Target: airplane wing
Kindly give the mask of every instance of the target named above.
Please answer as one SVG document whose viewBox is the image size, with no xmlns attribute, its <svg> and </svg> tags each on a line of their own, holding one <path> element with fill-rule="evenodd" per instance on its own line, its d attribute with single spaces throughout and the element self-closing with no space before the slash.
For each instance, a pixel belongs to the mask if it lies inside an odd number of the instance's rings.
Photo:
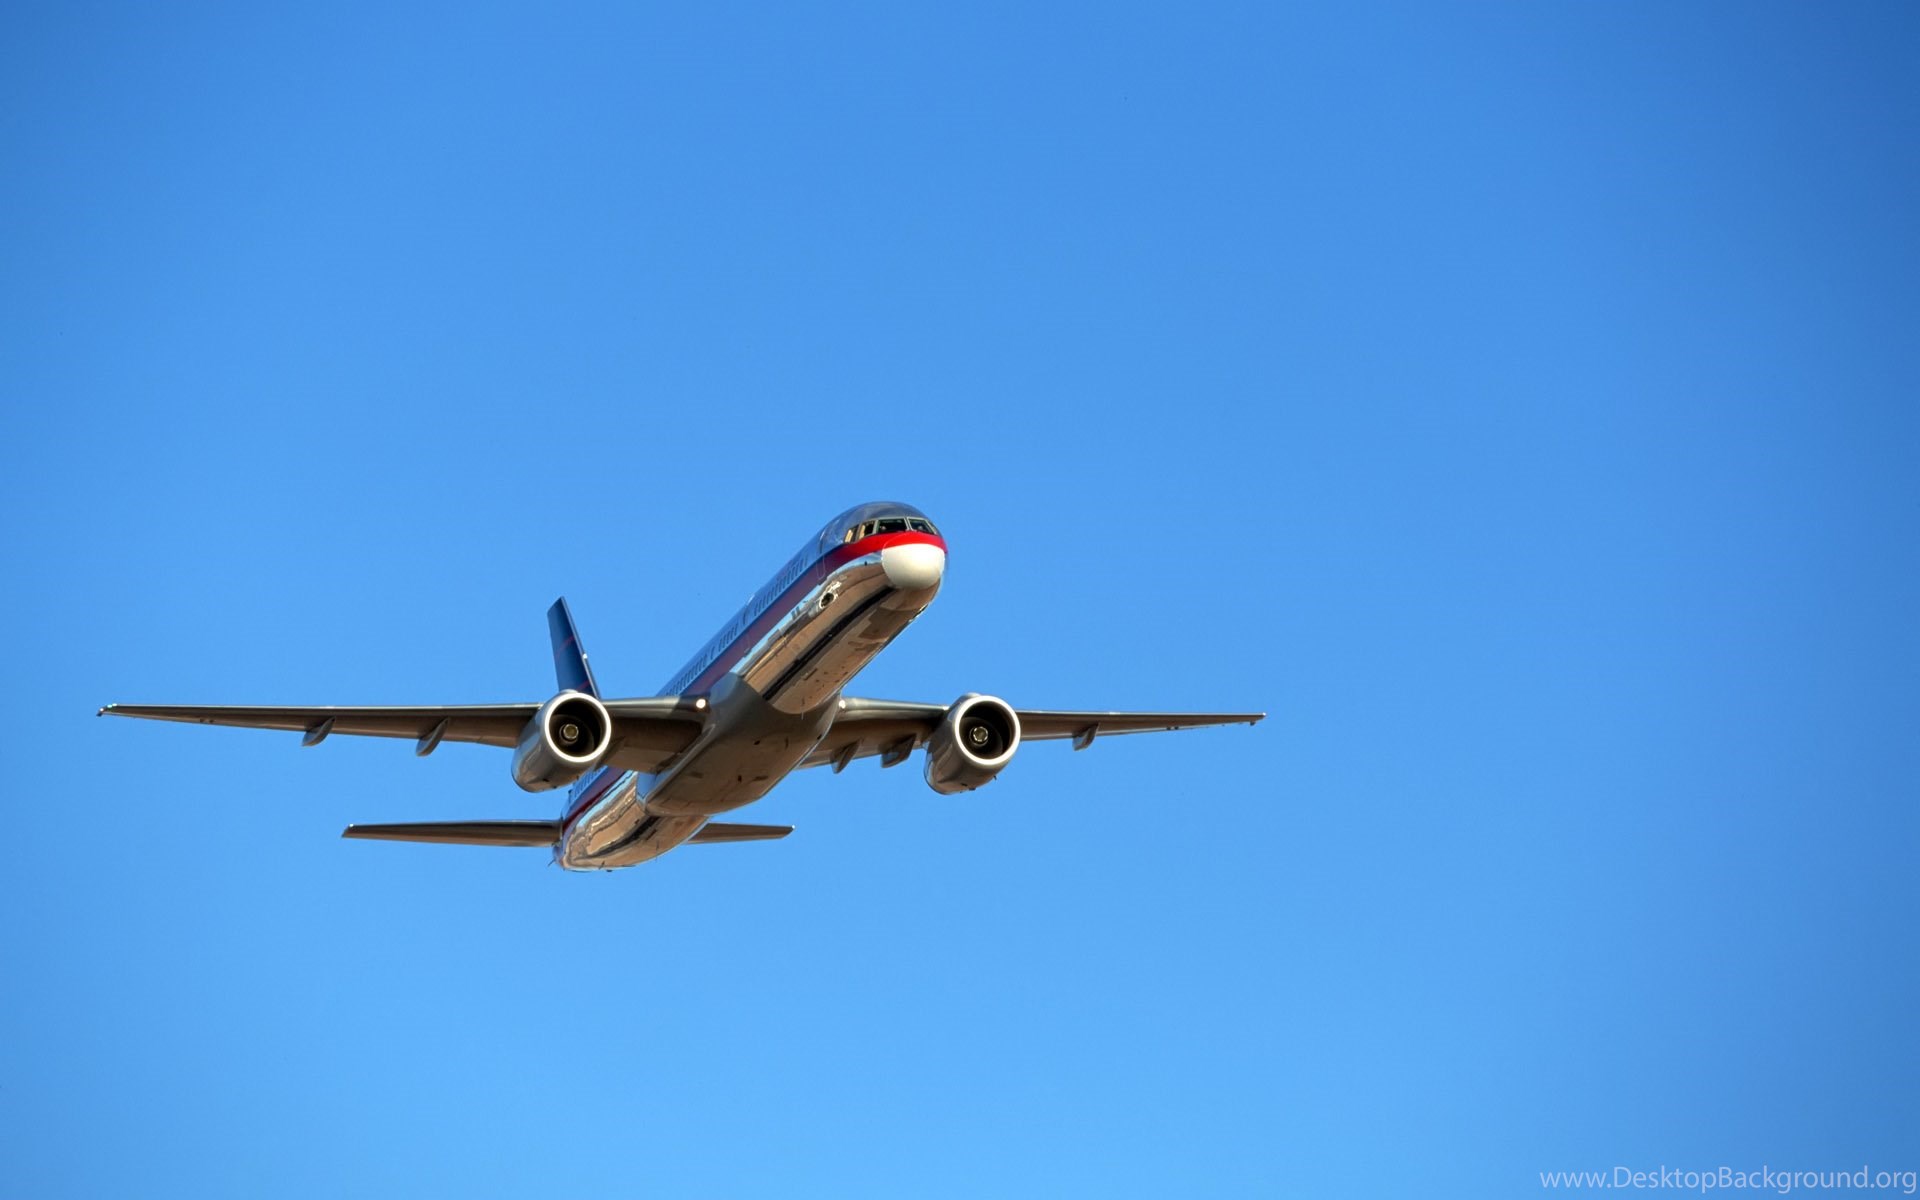
<svg viewBox="0 0 1920 1200">
<path fill-rule="evenodd" d="M 950 705 L 865 699 L 849 696 L 822 743 L 801 763 L 802 767 L 832 764 L 837 772 L 853 759 L 885 754 L 890 766 L 927 741 L 949 709 Z M 1076 749 L 1084 749 L 1097 736 L 1174 730 L 1243 723 L 1252 724 L 1264 719 L 1265 713 L 1207 713 L 1117 712 L 1017 709 L 1022 741 L 1073 740 Z"/>
<path fill-rule="evenodd" d="M 441 741 L 474 743 L 511 748 L 541 705 L 525 704 L 398 707 L 336 707 L 145 705 L 107 705 L 98 714 L 182 722 L 303 732 L 305 745 L 313 745 L 332 734 L 415 739 L 417 754 L 429 754 Z M 614 725 L 614 745 L 606 762 L 621 768 L 654 773 L 693 742 L 701 728 L 701 713 L 686 708 L 677 696 L 605 701 Z"/>
</svg>

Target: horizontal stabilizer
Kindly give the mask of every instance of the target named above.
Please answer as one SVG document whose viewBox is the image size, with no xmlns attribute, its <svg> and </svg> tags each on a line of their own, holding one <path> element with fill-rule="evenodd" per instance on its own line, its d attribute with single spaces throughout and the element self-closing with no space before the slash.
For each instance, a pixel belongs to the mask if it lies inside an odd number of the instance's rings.
<svg viewBox="0 0 1920 1200">
<path fill-rule="evenodd" d="M 794 830 L 791 826 L 736 824 L 709 822 L 688 839 L 688 844 L 782 839 Z"/>
<path fill-rule="evenodd" d="M 343 832 L 342 837 L 353 838 L 472 845 L 550 847 L 558 840 L 563 823 L 557 820 L 509 820 L 350 825 Z"/>
</svg>

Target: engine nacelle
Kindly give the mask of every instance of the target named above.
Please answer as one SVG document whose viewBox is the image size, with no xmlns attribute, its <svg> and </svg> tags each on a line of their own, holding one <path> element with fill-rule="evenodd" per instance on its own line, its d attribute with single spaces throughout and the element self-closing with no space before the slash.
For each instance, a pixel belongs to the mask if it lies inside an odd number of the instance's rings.
<svg viewBox="0 0 1920 1200">
<path fill-rule="evenodd" d="M 949 794 L 973 790 L 990 783 L 1011 760 L 1021 740 L 1020 722 L 1014 710 L 999 698 L 978 694 L 969 694 L 959 699 L 949 710 L 926 744 L 925 781 L 936 793 Z"/>
<path fill-rule="evenodd" d="M 613 728 L 609 713 L 599 699 L 579 691 L 564 691 L 541 706 L 521 735 L 512 760 L 512 776 L 520 787 L 529 791 L 542 791 L 568 785 L 599 765 L 611 747 Z"/>
</svg>

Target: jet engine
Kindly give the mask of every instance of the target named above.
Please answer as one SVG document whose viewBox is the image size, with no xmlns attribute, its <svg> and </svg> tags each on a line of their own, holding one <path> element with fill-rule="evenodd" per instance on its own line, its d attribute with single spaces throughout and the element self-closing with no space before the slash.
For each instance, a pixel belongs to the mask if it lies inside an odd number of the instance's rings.
<svg viewBox="0 0 1920 1200">
<path fill-rule="evenodd" d="M 542 705 L 521 734 L 512 761 L 512 776 L 520 787 L 529 791 L 542 791 L 568 785 L 597 766 L 610 750 L 613 728 L 609 712 L 596 697 L 577 691 L 564 691 Z"/>
<path fill-rule="evenodd" d="M 1010 762 L 1022 736 L 1018 716 L 1004 701 L 992 696 L 971 693 L 959 699 L 948 711 L 926 744 L 925 781 L 935 791 L 947 795 L 976 789 L 990 782 Z"/>
</svg>

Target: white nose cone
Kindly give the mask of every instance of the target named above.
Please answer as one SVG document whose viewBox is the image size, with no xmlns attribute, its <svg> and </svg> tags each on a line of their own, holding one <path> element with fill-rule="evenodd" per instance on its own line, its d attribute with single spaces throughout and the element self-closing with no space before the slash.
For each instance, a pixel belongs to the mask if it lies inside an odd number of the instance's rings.
<svg viewBox="0 0 1920 1200">
<path fill-rule="evenodd" d="M 935 587 L 941 582 L 946 555 L 941 547 L 923 543 L 887 546 L 880 551 L 881 563 L 889 583 L 894 587 L 903 590 L 921 590 Z"/>
</svg>

